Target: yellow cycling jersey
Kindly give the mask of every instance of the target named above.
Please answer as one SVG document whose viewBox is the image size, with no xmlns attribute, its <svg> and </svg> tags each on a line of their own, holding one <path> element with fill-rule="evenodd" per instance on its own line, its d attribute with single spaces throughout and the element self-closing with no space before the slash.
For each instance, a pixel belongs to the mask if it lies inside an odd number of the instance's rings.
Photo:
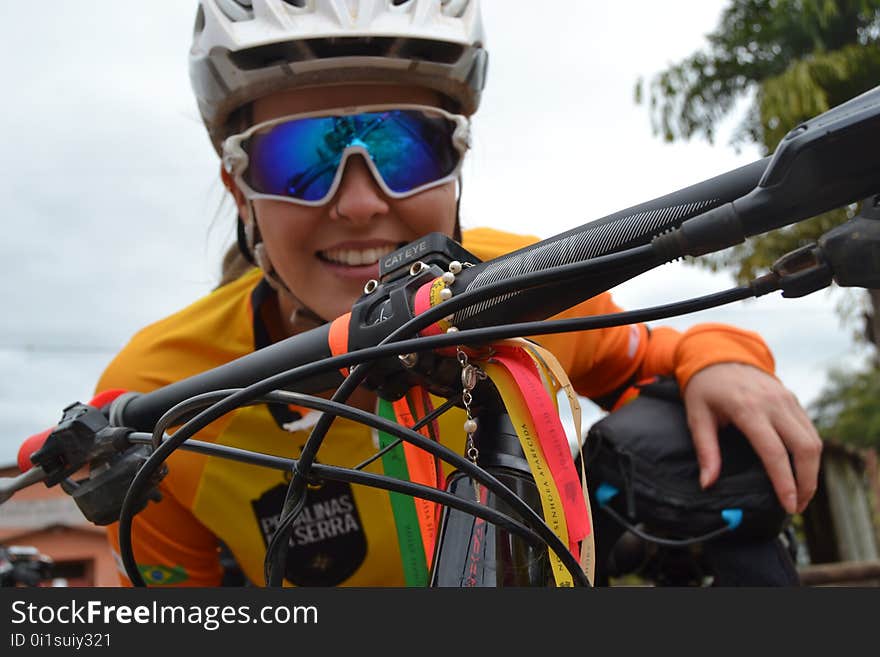
<svg viewBox="0 0 880 657">
<path fill-rule="evenodd" d="M 284 472 L 179 450 L 168 460 L 169 472 L 161 484 L 162 501 L 152 503 L 133 520 L 133 546 L 141 574 L 149 585 L 215 586 L 221 583 L 223 572 L 218 545 L 225 544 L 251 583 L 263 584 L 263 563 L 268 540 L 276 527 L 287 486 Z M 145 393 L 231 361 L 268 344 L 268 333 L 261 319 L 260 309 L 273 292 L 256 268 L 182 310 L 140 331 L 110 364 L 98 382 L 97 391 L 119 388 Z M 685 332 L 637 325 L 535 338 L 557 356 L 579 393 L 603 403 L 633 380 L 657 374 L 674 374 L 683 387 L 697 370 L 717 362 L 743 362 L 773 373 L 773 358 L 758 335 L 721 324 L 700 324 Z M 404 586 L 404 575 L 389 494 L 379 489 L 326 481 L 309 490 L 305 507 L 294 525 L 285 570 L 286 585 Z M 241 408 L 215 421 L 195 437 L 200 440 L 290 458 L 298 459 L 316 415 L 295 407 L 258 405 Z M 376 432 L 354 422 L 337 418 L 318 454 L 318 462 L 350 468 L 378 452 Z M 464 232 L 463 246 L 482 260 L 489 260 L 532 243 L 538 239 L 483 228 Z M 440 419 L 441 442 L 462 454 L 464 445 L 463 412 L 454 410 Z M 559 317 L 601 314 L 620 311 L 606 292 L 567 311 Z M 112 525 L 108 531 L 115 550 L 118 542 L 118 526 Z M 381 459 L 368 465 L 367 472 L 383 473 Z"/>
</svg>

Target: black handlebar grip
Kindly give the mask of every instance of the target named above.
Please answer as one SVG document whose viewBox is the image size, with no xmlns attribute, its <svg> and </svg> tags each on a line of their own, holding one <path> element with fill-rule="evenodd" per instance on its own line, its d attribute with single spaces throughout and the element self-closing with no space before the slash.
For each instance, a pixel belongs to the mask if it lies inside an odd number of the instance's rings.
<svg viewBox="0 0 880 657">
<path fill-rule="evenodd" d="M 217 390 L 242 388 L 279 373 L 310 363 L 330 357 L 329 337 L 330 323 L 263 348 L 213 369 L 130 399 L 125 404 L 117 423 L 135 430 L 149 432 L 164 413 L 177 404 L 193 396 Z M 341 373 L 334 370 L 298 382 L 294 385 L 288 386 L 288 390 L 305 393 L 315 393 L 334 388 L 343 381 Z"/>
<path fill-rule="evenodd" d="M 649 243 L 655 236 L 680 225 L 686 220 L 741 197 L 756 187 L 771 159 L 767 157 L 747 165 L 661 197 L 601 218 L 501 257 L 464 270 L 457 278 L 456 289 L 469 291 L 523 274 L 574 263 Z M 460 328 L 475 328 L 504 322 L 546 318 L 634 276 L 641 271 L 611 271 L 599 280 L 591 280 L 589 285 L 574 285 L 568 282 L 551 292 L 547 287 L 515 292 L 487 300 L 455 313 L 454 324 Z M 646 270 L 660 263 L 652 263 Z"/>
</svg>

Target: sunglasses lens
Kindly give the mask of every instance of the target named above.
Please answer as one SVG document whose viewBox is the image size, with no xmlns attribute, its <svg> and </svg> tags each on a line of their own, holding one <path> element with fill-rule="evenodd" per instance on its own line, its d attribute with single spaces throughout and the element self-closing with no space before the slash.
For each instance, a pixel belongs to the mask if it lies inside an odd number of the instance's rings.
<svg viewBox="0 0 880 657">
<path fill-rule="evenodd" d="M 451 143 L 455 124 L 440 116 L 430 116 L 419 112 L 398 110 L 376 115 L 377 128 L 364 138 L 371 157 L 387 186 L 395 193 L 404 193 L 448 176 L 455 169 L 460 156 Z"/>
<path fill-rule="evenodd" d="M 249 165 L 245 175 L 247 183 L 255 190 L 261 193 L 282 196 L 288 196 L 306 201 L 317 201 L 323 198 L 331 187 L 343 151 L 324 140 L 331 128 L 332 118 L 315 118 L 288 122 L 273 126 L 266 131 L 254 133 L 246 147 L 249 157 Z"/>
<path fill-rule="evenodd" d="M 456 123 L 441 116 L 414 110 L 389 110 L 353 115 L 296 119 L 259 130 L 243 145 L 249 156 L 249 165 L 245 175 L 246 183 L 259 193 L 290 197 L 306 201 L 319 201 L 325 198 L 331 188 L 345 149 L 351 147 L 360 147 L 366 150 L 388 188 L 395 193 L 402 194 L 450 175 L 462 157 L 452 142 Z"/>
</svg>

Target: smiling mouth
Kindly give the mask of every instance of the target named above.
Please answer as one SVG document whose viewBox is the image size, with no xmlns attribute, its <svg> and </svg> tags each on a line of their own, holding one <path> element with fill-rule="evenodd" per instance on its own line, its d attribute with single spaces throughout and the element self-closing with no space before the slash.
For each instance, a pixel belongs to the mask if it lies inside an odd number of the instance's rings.
<svg viewBox="0 0 880 657">
<path fill-rule="evenodd" d="M 372 266 L 378 263 L 380 259 L 398 249 L 401 245 L 387 245 L 384 246 L 356 249 L 345 248 L 341 249 L 329 249 L 317 252 L 317 257 L 321 260 L 332 264 L 353 267 Z"/>
</svg>

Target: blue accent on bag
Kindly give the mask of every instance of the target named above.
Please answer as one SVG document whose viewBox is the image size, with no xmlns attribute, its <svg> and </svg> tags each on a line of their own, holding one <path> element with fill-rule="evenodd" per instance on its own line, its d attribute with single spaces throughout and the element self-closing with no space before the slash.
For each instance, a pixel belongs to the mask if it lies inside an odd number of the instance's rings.
<svg viewBox="0 0 880 657">
<path fill-rule="evenodd" d="M 742 509 L 724 509 L 721 513 L 722 517 L 730 529 L 735 529 L 742 523 L 743 517 L 743 513 Z"/>
<path fill-rule="evenodd" d="M 618 489 L 610 484 L 603 482 L 599 486 L 595 492 L 596 498 L 600 506 L 603 506 L 615 496 L 619 493 Z"/>
</svg>

